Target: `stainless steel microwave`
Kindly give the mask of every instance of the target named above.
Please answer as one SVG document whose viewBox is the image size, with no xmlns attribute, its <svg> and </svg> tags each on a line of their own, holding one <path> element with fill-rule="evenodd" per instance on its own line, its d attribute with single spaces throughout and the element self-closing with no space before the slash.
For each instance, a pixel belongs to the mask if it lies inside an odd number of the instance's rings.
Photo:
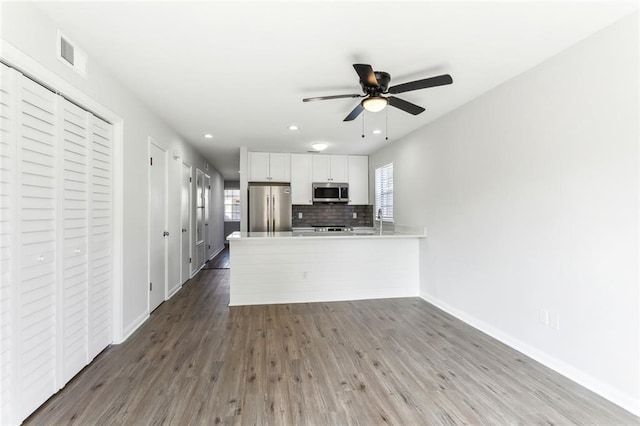
<svg viewBox="0 0 640 426">
<path fill-rule="evenodd" d="M 335 183 L 312 183 L 313 203 L 347 203 L 349 200 L 348 183 Z"/>
</svg>

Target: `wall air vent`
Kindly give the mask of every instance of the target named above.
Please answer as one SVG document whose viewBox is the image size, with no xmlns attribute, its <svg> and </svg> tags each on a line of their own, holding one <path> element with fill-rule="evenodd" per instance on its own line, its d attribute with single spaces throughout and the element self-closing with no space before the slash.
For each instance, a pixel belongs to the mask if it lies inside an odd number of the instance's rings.
<svg viewBox="0 0 640 426">
<path fill-rule="evenodd" d="M 70 67 L 84 78 L 87 76 L 87 54 L 83 51 L 72 41 L 65 35 L 58 30 L 57 37 L 57 58 L 63 63 Z"/>
<path fill-rule="evenodd" d="M 64 37 L 61 37 L 60 39 L 61 47 L 60 51 L 61 50 L 60 54 L 62 59 L 66 60 L 69 64 L 73 66 L 74 64 L 74 46 L 67 41 Z"/>
</svg>

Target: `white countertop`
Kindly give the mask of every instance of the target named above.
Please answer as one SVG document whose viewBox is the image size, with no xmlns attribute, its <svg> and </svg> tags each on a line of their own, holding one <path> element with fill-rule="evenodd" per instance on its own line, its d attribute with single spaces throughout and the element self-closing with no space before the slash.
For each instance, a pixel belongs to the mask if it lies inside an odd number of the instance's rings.
<svg viewBox="0 0 640 426">
<path fill-rule="evenodd" d="M 239 240 L 263 240 L 292 239 L 301 240 L 334 239 L 391 238 L 423 238 L 427 236 L 423 233 L 419 233 L 414 230 L 384 230 L 381 235 L 378 230 L 374 230 L 370 228 L 356 228 L 352 231 L 332 232 L 316 232 L 309 228 L 302 228 L 291 231 L 277 232 L 270 233 L 264 232 L 234 232 L 227 237 L 228 241 Z"/>
</svg>

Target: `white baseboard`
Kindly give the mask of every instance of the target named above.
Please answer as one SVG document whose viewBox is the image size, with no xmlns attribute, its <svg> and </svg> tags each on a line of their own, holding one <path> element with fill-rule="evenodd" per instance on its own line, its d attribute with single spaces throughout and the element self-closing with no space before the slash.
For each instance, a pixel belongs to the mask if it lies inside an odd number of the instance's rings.
<svg viewBox="0 0 640 426">
<path fill-rule="evenodd" d="M 124 342 L 151 316 L 148 310 L 144 312 L 127 326 L 124 330 L 124 337 L 120 343 Z"/>
<path fill-rule="evenodd" d="M 216 250 L 209 258 L 210 261 L 212 259 L 220 253 L 225 249 L 225 245 L 224 244 Z"/>
<path fill-rule="evenodd" d="M 533 347 L 502 331 L 430 295 L 420 292 L 420 298 L 432 304 L 469 325 L 522 353 L 540 363 L 599 395 L 633 414 L 640 416 L 640 400 L 624 394 L 618 390 L 579 369 L 557 359 L 543 351 Z"/>
<path fill-rule="evenodd" d="M 171 299 L 177 292 L 181 290 L 182 286 L 182 284 L 181 283 L 177 283 L 173 288 L 169 290 L 169 293 L 166 299 L 167 300 Z"/>
</svg>

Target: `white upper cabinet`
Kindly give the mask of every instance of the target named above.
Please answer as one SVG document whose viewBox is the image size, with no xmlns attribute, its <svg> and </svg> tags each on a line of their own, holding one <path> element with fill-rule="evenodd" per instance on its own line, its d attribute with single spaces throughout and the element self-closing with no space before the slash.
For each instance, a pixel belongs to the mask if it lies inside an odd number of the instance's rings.
<svg viewBox="0 0 640 426">
<path fill-rule="evenodd" d="M 349 205 L 365 205 L 369 204 L 368 167 L 368 156 L 348 156 L 348 172 L 349 194 Z"/>
<path fill-rule="evenodd" d="M 293 205 L 312 205 L 312 156 L 309 154 L 291 154 L 291 200 Z"/>
<path fill-rule="evenodd" d="M 248 181 L 253 182 L 290 182 L 291 160 L 289 153 L 275 153 L 253 152 L 248 152 L 248 164 L 249 174 Z"/>
<path fill-rule="evenodd" d="M 312 176 L 313 182 L 323 182 L 348 183 L 348 157 L 345 155 L 314 155 L 312 169 L 313 169 Z"/>
</svg>

